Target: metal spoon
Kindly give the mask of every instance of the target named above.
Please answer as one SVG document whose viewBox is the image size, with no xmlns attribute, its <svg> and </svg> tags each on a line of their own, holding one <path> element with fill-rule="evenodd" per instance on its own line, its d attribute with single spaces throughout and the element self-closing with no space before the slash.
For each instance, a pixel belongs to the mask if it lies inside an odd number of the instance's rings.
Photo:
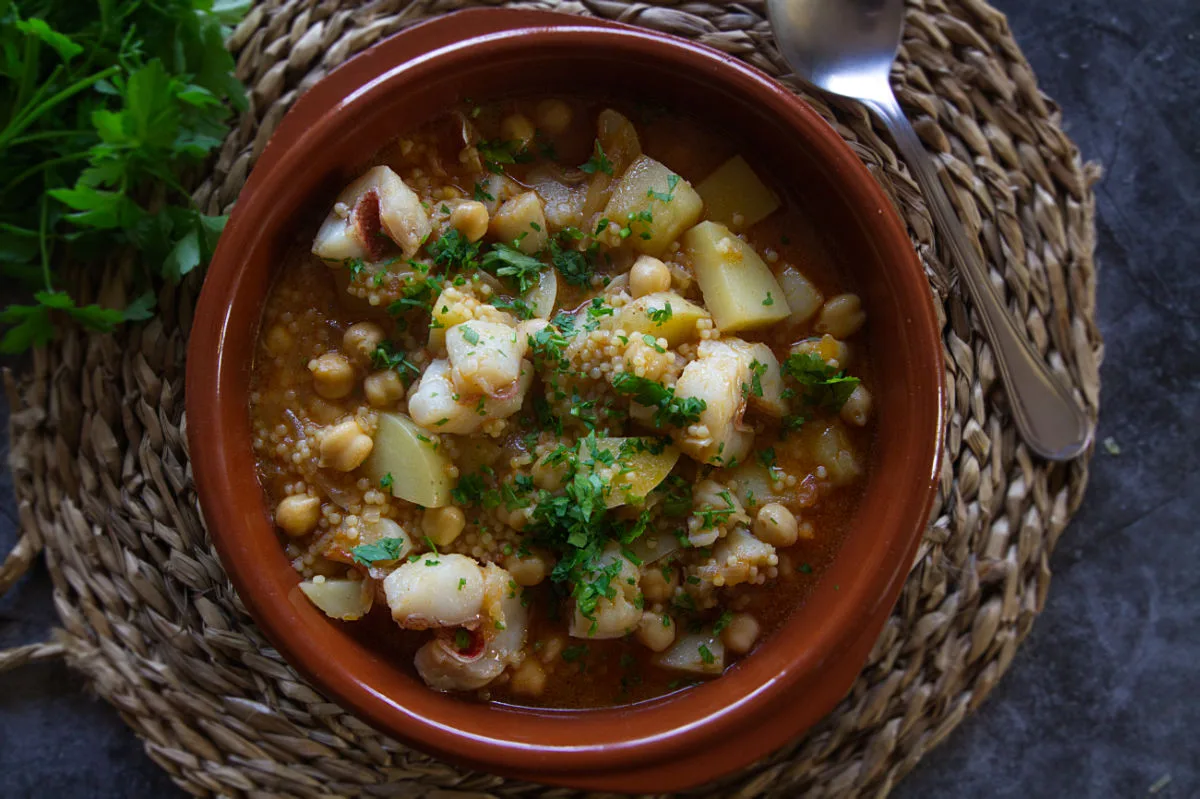
<svg viewBox="0 0 1200 799">
<path fill-rule="evenodd" d="M 1049 460 L 1069 460 L 1084 451 L 1093 437 L 1093 424 L 1079 404 L 1054 376 L 1018 329 L 990 284 L 986 267 L 943 190 L 932 161 L 898 103 L 889 84 L 889 71 L 899 46 L 903 25 L 904 0 L 768 0 L 769 17 L 781 53 L 798 76 L 827 92 L 859 100 L 875 111 L 888 127 L 929 204 L 939 235 L 946 241 L 981 318 L 1009 395 L 1016 426 L 1030 449 Z"/>
</svg>

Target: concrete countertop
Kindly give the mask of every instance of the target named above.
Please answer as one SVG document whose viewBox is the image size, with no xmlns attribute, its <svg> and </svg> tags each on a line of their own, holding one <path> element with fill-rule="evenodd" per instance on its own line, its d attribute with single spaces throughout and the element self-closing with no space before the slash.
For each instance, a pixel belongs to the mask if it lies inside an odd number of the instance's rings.
<svg viewBox="0 0 1200 799">
<path fill-rule="evenodd" d="M 1198 0 L 1059 0 L 993 0 L 1008 17 L 1046 92 L 1063 106 L 1067 129 L 1088 159 L 1102 162 L 1106 175 L 1098 187 L 1099 321 L 1106 340 L 1100 437 L 1119 443 L 1119 456 L 1098 446 L 1085 505 L 1063 537 L 1051 563 L 1054 578 L 1046 609 L 992 697 L 896 788 L 900 799 L 956 797 L 1190 797 L 1200 795 L 1200 669 L 1200 537 L 1196 536 L 1200 499 L 1200 129 L 1200 7 Z M 149 758 L 113 708 L 86 695 L 80 678 L 60 664 L 21 668 L 0 678 L 0 796 L 163 797 L 183 795 Z M 40 565 L 0 602 L 0 648 L 40 640 L 55 623 L 49 577 Z M 0 475 L 0 553 L 15 541 L 11 477 Z"/>
</svg>

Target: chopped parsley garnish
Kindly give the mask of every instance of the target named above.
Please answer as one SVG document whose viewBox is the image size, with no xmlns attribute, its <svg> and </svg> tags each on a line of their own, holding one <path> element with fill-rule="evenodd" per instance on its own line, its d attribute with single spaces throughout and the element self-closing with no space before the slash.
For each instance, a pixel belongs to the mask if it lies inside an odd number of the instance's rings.
<svg viewBox="0 0 1200 799">
<path fill-rule="evenodd" d="M 437 265 L 450 268 L 467 269 L 477 266 L 480 247 L 479 243 L 470 242 L 461 232 L 455 229 L 447 232 L 431 243 L 426 245 L 426 249 Z"/>
<path fill-rule="evenodd" d="M 647 196 L 658 200 L 664 203 L 670 203 L 673 199 L 674 191 L 680 180 L 680 176 L 676 174 L 672 173 L 668 175 L 667 182 L 668 189 L 666 193 L 656 191 L 652 189 L 647 191 Z"/>
<path fill-rule="evenodd" d="M 625 371 L 612 376 L 612 385 L 618 393 L 630 396 L 641 405 L 657 409 L 653 417 L 654 427 L 661 427 L 664 423 L 680 427 L 696 422 L 707 406 L 703 399 L 689 397 L 685 398 L 677 397 L 673 388 L 662 385 L 650 379 L 636 376 Z"/>
<path fill-rule="evenodd" d="M 757 454 L 757 458 L 762 465 L 768 469 L 774 468 L 776 461 L 776 454 L 774 448 L 772 447 L 760 450 Z"/>
<path fill-rule="evenodd" d="M 394 479 L 392 474 L 388 472 L 379 480 L 379 484 L 381 488 L 386 489 L 390 489 L 394 483 Z"/>
<path fill-rule="evenodd" d="M 713 626 L 713 631 L 714 635 L 719 635 L 731 623 L 733 616 L 732 612 L 728 610 L 724 610 Z"/>
<path fill-rule="evenodd" d="M 589 254 L 561 244 L 556 240 L 551 240 L 549 246 L 551 260 L 556 270 L 568 284 L 578 286 L 589 286 L 594 272 L 594 267 Z"/>
<path fill-rule="evenodd" d="M 797 381 L 802 388 L 802 396 L 806 407 L 834 413 L 839 411 L 860 382 L 858 378 L 846 375 L 844 371 L 839 371 L 828 365 L 817 355 L 810 353 L 796 353 L 789 356 L 782 366 L 784 373 Z"/>
<path fill-rule="evenodd" d="M 503 174 L 503 166 L 531 161 L 534 157 L 517 141 L 488 140 L 477 142 L 476 147 L 484 167 L 490 172 L 497 174 Z"/>
<path fill-rule="evenodd" d="M 460 627 L 455 630 L 454 644 L 456 649 L 460 652 L 465 652 L 471 648 L 472 638 L 471 634 L 465 629 Z"/>
<path fill-rule="evenodd" d="M 510 299 L 502 297 L 496 297 L 492 299 L 491 304 L 496 308 L 513 312 L 520 320 L 528 320 L 534 318 L 536 315 L 535 309 L 527 302 L 523 299 L 518 297 Z"/>
<path fill-rule="evenodd" d="M 673 310 L 671 305 L 668 301 L 662 309 L 649 309 L 648 314 L 649 318 L 658 326 L 662 326 L 667 321 L 671 319 L 673 315 Z"/>
<path fill-rule="evenodd" d="M 598 139 L 594 142 L 594 151 L 592 157 L 578 168 L 586 174 L 594 174 L 598 171 L 610 176 L 614 174 L 613 164 L 605 154 Z"/>
<path fill-rule="evenodd" d="M 532 257 L 509 245 L 498 243 L 493 245 L 481 261 L 482 268 L 500 277 L 508 278 L 516 287 L 519 293 L 523 294 L 529 290 L 540 273 L 544 268 L 544 264 L 536 258 Z"/>
<path fill-rule="evenodd" d="M 589 650 L 586 645 L 581 644 L 574 646 L 568 647 L 563 650 L 560 657 L 566 662 L 575 662 L 587 656 Z"/>
<path fill-rule="evenodd" d="M 461 329 L 463 338 L 470 344 L 474 345 L 479 343 L 480 338 L 478 332 L 465 324 Z"/>
<path fill-rule="evenodd" d="M 701 644 L 698 648 L 699 655 L 703 663 L 710 665 L 715 663 L 715 657 L 707 645 Z"/>
<path fill-rule="evenodd" d="M 480 182 L 476 182 L 474 185 L 472 195 L 474 200 L 481 202 L 488 201 L 495 201 L 495 196 L 488 192 L 486 186 Z"/>
<path fill-rule="evenodd" d="M 766 297 L 761 304 L 764 306 L 771 306 L 774 304 L 774 300 L 770 291 L 768 291 Z"/>
<path fill-rule="evenodd" d="M 671 517 L 678 517 L 687 515 L 691 509 L 693 504 L 692 487 L 682 476 L 672 474 L 668 476 L 664 482 L 659 487 L 664 495 L 662 506 L 664 515 Z"/>
<path fill-rule="evenodd" d="M 403 351 L 397 350 L 394 344 L 388 340 L 379 344 L 372 353 L 371 358 L 373 366 L 377 369 L 382 370 L 392 369 L 398 372 L 401 379 L 406 385 L 420 374 L 419 368 L 408 359 Z"/>
<path fill-rule="evenodd" d="M 762 397 L 764 393 L 761 378 L 767 370 L 767 365 L 755 359 L 751 363 L 750 367 L 752 375 L 751 392 L 755 397 Z"/>
<path fill-rule="evenodd" d="M 406 543 L 402 538 L 382 538 L 371 544 L 360 545 L 353 548 L 350 553 L 354 561 L 362 565 L 368 565 L 381 561 L 390 561 L 399 559 L 403 553 Z"/>
</svg>

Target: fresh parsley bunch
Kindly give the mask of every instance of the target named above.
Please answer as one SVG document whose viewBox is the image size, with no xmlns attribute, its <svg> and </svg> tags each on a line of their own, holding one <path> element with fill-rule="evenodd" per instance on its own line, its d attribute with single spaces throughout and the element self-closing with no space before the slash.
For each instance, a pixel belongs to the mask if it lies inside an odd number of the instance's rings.
<svg viewBox="0 0 1200 799">
<path fill-rule="evenodd" d="M 0 237 L 0 276 L 32 293 L 32 304 L 12 304 L 0 312 L 0 325 L 8 328 L 0 342 L 0 352 L 18 352 L 53 339 L 58 325 L 68 319 L 103 332 L 124 321 L 151 317 L 157 284 L 177 280 L 209 259 L 226 219 L 203 214 L 192 204 L 183 175 L 201 164 L 224 139 L 232 109 L 246 108 L 245 91 L 233 75 L 234 61 L 223 43 L 230 29 L 250 5 L 248 0 L 97 0 L 0 0 Z M 79 304 L 62 289 L 58 268 L 67 263 L 99 263 L 125 248 L 137 252 L 139 296 L 123 308 Z"/>
</svg>

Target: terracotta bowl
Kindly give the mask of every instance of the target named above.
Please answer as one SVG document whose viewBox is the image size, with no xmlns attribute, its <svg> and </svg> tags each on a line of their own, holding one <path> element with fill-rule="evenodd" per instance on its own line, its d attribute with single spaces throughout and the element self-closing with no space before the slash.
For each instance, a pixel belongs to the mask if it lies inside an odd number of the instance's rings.
<svg viewBox="0 0 1200 799">
<path fill-rule="evenodd" d="M 943 364 L 930 291 L 901 222 L 870 175 L 836 133 L 809 107 L 765 76 L 714 50 L 631 27 L 535 12 L 487 10 L 458 13 L 411 29 L 381 43 L 336 70 L 301 97 L 272 138 L 245 185 L 210 268 L 191 331 L 187 379 L 188 434 L 196 484 L 209 529 L 234 586 L 262 629 L 292 664 L 337 702 L 384 732 L 442 758 L 479 769 L 550 783 L 599 789 L 669 791 L 701 783 L 748 764 L 798 735 L 832 709 L 853 683 L 904 582 L 934 498 L 942 427 Z M 865 497 L 842 550 L 810 598 L 779 631 L 719 679 L 659 700 L 613 709 L 550 711 L 473 703 L 427 689 L 404 664 L 389 662 L 306 602 L 278 541 L 256 477 L 248 409 L 248 386 L 255 338 L 275 267 L 297 231 L 297 220 L 335 194 L 370 154 L 399 134 L 468 97 L 589 92 L 671 105 L 725 131 L 810 201 L 864 300 L 878 390 L 878 438 Z"/>
</svg>

